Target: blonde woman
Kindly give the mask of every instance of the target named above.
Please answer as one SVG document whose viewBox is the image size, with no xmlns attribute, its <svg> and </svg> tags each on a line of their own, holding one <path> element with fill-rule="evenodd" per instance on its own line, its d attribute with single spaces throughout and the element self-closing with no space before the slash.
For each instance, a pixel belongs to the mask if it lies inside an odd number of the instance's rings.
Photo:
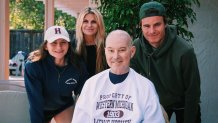
<svg viewBox="0 0 218 123">
<path fill-rule="evenodd" d="M 87 7 L 81 11 L 77 19 L 76 26 L 76 44 L 77 42 L 76 50 L 79 55 L 80 56 L 85 60 L 87 67 L 88 72 L 90 77 L 98 73 L 107 68 L 107 64 L 105 59 L 104 50 L 105 30 L 105 28 L 102 15 L 101 14 L 96 8 Z"/>
</svg>

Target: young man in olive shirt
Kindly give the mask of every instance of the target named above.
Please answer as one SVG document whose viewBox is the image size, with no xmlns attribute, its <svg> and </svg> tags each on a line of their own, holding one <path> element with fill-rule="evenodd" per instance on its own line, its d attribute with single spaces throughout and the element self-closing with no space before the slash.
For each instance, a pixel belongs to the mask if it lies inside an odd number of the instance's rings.
<svg viewBox="0 0 218 123">
<path fill-rule="evenodd" d="M 139 73 L 144 76 L 150 79 L 154 84 L 160 99 L 160 103 L 162 104 L 170 118 L 173 112 L 176 114 L 177 123 L 201 123 L 200 114 L 200 83 L 200 79 L 196 56 L 195 55 L 193 47 L 186 41 L 177 35 L 177 31 L 175 27 L 167 25 L 166 18 L 166 11 L 163 5 L 157 2 L 152 1 L 144 4 L 141 6 L 139 14 L 142 33 L 140 37 L 133 41 L 136 48 L 136 52 L 135 56 L 131 60 L 131 67 Z"/>
</svg>

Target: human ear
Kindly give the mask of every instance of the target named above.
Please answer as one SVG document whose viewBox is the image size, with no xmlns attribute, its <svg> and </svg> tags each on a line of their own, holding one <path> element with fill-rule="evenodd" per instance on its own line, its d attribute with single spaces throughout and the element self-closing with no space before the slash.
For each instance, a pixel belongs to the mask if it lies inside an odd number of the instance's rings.
<svg viewBox="0 0 218 123">
<path fill-rule="evenodd" d="M 135 55 L 136 49 L 136 47 L 135 46 L 131 46 L 131 58 Z"/>
</svg>

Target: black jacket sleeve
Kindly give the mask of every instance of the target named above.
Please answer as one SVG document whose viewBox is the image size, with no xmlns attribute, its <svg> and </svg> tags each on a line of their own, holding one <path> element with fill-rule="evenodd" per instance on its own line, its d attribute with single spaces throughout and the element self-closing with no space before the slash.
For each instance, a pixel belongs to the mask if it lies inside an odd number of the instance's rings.
<svg viewBox="0 0 218 123">
<path fill-rule="evenodd" d="M 30 112 L 31 123 L 42 123 L 44 122 L 43 105 L 42 85 L 40 79 L 40 74 L 42 74 L 43 73 L 39 71 L 39 67 L 37 68 L 36 64 L 32 63 L 27 63 L 25 67 L 24 79 L 26 91 L 27 91 L 28 98 L 30 106 L 29 112 Z"/>
<path fill-rule="evenodd" d="M 88 74 L 85 63 L 84 62 L 80 62 L 80 67 L 81 65 L 80 69 L 81 67 L 80 74 L 80 79 L 78 83 L 78 85 L 74 91 L 75 96 L 76 95 L 79 95 L 80 94 L 83 87 L 83 86 L 88 78 Z"/>
<path fill-rule="evenodd" d="M 197 60 L 193 49 L 190 49 L 187 53 L 183 55 L 181 64 L 182 66 L 182 76 L 184 80 L 185 86 L 185 100 L 184 117 L 184 123 L 194 123 L 196 119 L 198 108 L 198 106 L 200 102 L 200 93 L 201 95 L 200 86 L 200 77 L 197 62 Z"/>
</svg>

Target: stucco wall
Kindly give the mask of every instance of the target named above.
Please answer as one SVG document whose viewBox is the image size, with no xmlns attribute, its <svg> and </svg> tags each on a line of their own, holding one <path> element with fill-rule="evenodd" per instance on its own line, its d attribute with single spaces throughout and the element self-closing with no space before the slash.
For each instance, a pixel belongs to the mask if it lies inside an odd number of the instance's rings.
<svg viewBox="0 0 218 123">
<path fill-rule="evenodd" d="M 190 25 L 189 30 L 193 32 L 195 38 L 193 40 L 193 46 L 194 46 L 198 61 L 200 74 L 201 76 L 201 92 L 202 90 L 201 98 L 202 104 L 201 102 L 202 123 L 218 123 L 218 71 L 218 37 L 218 1 L 216 0 L 199 0 L 201 4 L 200 7 L 194 6 L 194 9 L 197 15 L 197 20 L 194 24 Z M 175 122 L 173 118 L 173 120 L 171 123 Z"/>
<path fill-rule="evenodd" d="M 218 37 L 218 1 L 216 0 L 200 0 L 201 5 L 200 8 L 196 7 L 194 7 L 195 11 L 197 15 L 197 22 L 193 24 L 190 28 L 190 29 L 194 34 L 193 45 L 198 59 L 199 67 L 201 78 L 201 87 L 202 93 L 201 98 L 202 104 L 201 102 L 202 111 L 201 109 L 202 115 L 202 123 L 218 123 L 218 69 Z"/>
</svg>

